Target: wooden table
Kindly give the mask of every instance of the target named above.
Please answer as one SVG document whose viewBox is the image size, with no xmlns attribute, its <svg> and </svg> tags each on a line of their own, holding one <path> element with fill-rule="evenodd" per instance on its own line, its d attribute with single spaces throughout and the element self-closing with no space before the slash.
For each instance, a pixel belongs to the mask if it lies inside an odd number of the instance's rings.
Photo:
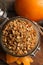
<svg viewBox="0 0 43 65">
<path fill-rule="evenodd" d="M 41 36 L 41 40 L 40 47 L 40 51 L 37 52 L 35 56 L 36 57 L 32 57 L 33 59 L 33 63 L 30 65 L 43 65 L 43 36 Z M 12 65 L 17 65 L 15 63 L 11 63 L 13 64 L 9 64 Z"/>
<path fill-rule="evenodd" d="M 30 65 L 43 65 L 43 36 L 41 36 L 41 40 L 40 47 L 41 48 L 40 51 L 37 52 L 34 58 L 33 56 L 32 58 L 34 62 Z M 2 49 L 1 47 L 0 50 L 0 59 L 5 60 L 6 60 L 6 54 Z M 8 65 L 18 65 L 14 63 L 10 64 Z"/>
<path fill-rule="evenodd" d="M 43 36 L 41 36 L 41 40 L 40 47 L 41 48 L 40 51 L 38 51 L 36 55 L 34 56 L 36 57 L 32 57 L 32 58 L 34 62 L 30 65 L 43 65 Z M 0 47 L 0 59 L 6 60 L 6 54 L 2 49 L 0 45 Z M 10 18 L 14 16 L 15 15 L 13 11 L 13 14 L 11 10 L 10 13 L 8 11 L 8 17 L 10 17 Z M 8 65 L 18 65 L 14 63 L 10 64 Z"/>
<path fill-rule="evenodd" d="M 43 65 L 43 36 L 41 36 L 41 40 L 40 47 L 41 48 L 39 52 L 36 52 L 38 53 L 34 56 L 36 57 L 32 57 L 34 62 L 30 65 Z M 6 60 L 6 54 L 2 49 L 0 45 L 0 47 L 0 59 Z M 10 13 L 8 12 L 9 15 L 7 16 L 12 17 L 15 15 L 14 13 L 12 14 L 11 10 Z M 8 65 L 18 65 L 14 63 L 10 64 Z"/>
</svg>

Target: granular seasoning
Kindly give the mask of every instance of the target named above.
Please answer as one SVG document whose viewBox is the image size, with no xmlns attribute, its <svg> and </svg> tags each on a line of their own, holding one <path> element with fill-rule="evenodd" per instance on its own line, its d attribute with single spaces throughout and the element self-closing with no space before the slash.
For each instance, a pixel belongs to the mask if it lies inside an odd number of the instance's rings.
<svg viewBox="0 0 43 65">
<path fill-rule="evenodd" d="M 31 51 L 33 50 L 36 45 L 37 33 L 33 25 L 31 25 L 33 24 L 28 21 L 25 21 L 20 19 L 16 19 L 14 20 L 13 20 L 9 22 L 5 25 L 5 27 L 3 31 L 2 42 L 3 40 L 4 47 L 8 49 L 10 53 L 18 55 L 22 55 L 27 54 Z"/>
</svg>

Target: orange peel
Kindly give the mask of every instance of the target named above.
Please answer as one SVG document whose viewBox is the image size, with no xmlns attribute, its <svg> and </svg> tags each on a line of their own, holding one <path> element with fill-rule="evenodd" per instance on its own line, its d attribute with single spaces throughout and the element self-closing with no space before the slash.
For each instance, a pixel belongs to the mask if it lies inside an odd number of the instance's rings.
<svg viewBox="0 0 43 65">
<path fill-rule="evenodd" d="M 8 54 L 6 56 L 6 60 L 8 64 L 10 64 L 14 62 L 15 62 L 20 65 L 22 63 L 25 65 L 31 65 L 29 64 L 33 62 L 33 60 L 30 56 L 22 57 L 14 57 Z"/>
<path fill-rule="evenodd" d="M 21 57 L 23 58 L 18 58 L 18 60 L 16 62 L 19 64 L 23 63 L 25 65 L 31 65 L 29 64 L 33 62 L 33 61 L 31 57 Z"/>
<path fill-rule="evenodd" d="M 18 57 L 10 56 L 12 55 L 7 54 L 6 57 L 6 62 L 9 64 L 14 62 L 17 61 Z"/>
</svg>

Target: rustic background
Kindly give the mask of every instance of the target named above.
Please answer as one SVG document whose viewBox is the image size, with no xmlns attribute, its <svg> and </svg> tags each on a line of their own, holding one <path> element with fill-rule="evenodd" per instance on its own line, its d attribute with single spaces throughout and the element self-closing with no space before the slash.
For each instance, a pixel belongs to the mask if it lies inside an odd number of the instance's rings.
<svg viewBox="0 0 43 65">
<path fill-rule="evenodd" d="M 40 46 L 41 50 L 37 53 L 35 57 L 32 57 L 34 61 L 31 65 L 43 65 L 43 36 L 41 36 L 41 41 Z M 14 5 L 14 1 L 16 0 L 6 0 L 6 6 L 8 17 L 12 17 L 15 16 Z M 6 55 L 2 49 L 1 47 L 0 52 L 0 59 L 6 60 L 5 56 L 6 58 Z M 12 65 L 17 65 L 15 63 L 11 63 L 13 64 L 9 64 Z M 41 22 L 43 23 L 43 19 Z M 43 27 L 43 24 L 41 24 L 42 25 Z M 5 0 L 3 0 L 3 1 L 4 1 Z"/>
</svg>

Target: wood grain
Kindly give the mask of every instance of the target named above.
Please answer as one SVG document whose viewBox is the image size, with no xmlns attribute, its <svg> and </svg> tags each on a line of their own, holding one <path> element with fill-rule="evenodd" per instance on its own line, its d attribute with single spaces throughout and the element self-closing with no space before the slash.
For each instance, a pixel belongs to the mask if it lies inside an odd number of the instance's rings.
<svg viewBox="0 0 43 65">
<path fill-rule="evenodd" d="M 32 57 L 32 58 L 34 62 L 30 65 L 43 65 L 43 36 L 41 36 L 41 40 L 40 47 L 41 48 L 40 51 L 38 51 L 36 55 L 34 56 L 36 57 Z M 8 65 L 18 65 L 14 63 L 10 64 Z"/>
<path fill-rule="evenodd" d="M 32 58 L 34 62 L 31 65 L 43 65 L 43 36 L 41 36 L 41 43 L 40 43 L 40 48 L 42 49 L 39 52 L 37 52 L 37 54 L 35 55 L 35 57 L 32 57 Z M 2 50 L 2 48 L 0 48 L 0 59 L 2 59 L 2 60 L 6 60 L 6 53 Z M 7 8 L 12 8 L 10 6 L 12 6 L 12 3 L 14 3 L 14 0 L 6 0 L 7 1 Z M 11 12 L 8 16 L 10 17 L 11 15 L 14 16 L 14 14 Z M 16 63 L 13 63 L 8 65 L 18 65 Z M 11 10 L 11 9 L 10 10 Z M 11 13 L 12 13 L 12 14 Z M 0 47 L 1 47 L 1 46 Z"/>
<path fill-rule="evenodd" d="M 32 58 L 34 62 L 30 65 L 43 65 L 43 36 L 41 36 L 41 40 L 40 47 L 41 48 L 40 51 L 38 51 L 36 55 L 34 56 L 36 57 L 32 57 Z M 5 62 L 6 58 L 6 55 L 4 51 L 3 52 L 2 48 L 0 48 L 0 59 L 4 60 Z M 13 64 L 8 64 L 11 65 L 18 65 L 15 63 L 11 63 Z"/>
</svg>

